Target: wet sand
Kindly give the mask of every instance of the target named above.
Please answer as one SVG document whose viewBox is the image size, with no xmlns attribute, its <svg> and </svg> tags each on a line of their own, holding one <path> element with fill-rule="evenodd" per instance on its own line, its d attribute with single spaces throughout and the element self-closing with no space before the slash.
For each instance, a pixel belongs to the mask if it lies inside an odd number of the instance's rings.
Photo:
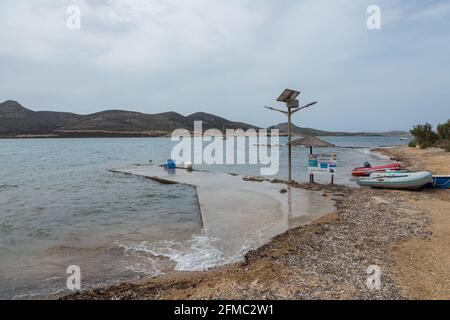
<svg viewBox="0 0 450 320">
<path fill-rule="evenodd" d="M 247 254 L 243 262 L 203 272 L 182 272 L 133 283 L 126 283 L 112 287 L 74 294 L 65 298 L 72 299 L 450 299 L 450 253 L 448 249 L 450 244 L 450 198 L 447 190 L 399 191 L 312 185 L 295 185 L 313 190 L 335 200 L 337 211 L 307 226 L 292 229 L 275 238 L 268 244 Z M 435 173 L 447 173 L 450 156 L 437 150 L 418 150 L 407 148 L 381 149 L 386 154 L 410 165 L 431 170 Z M 382 271 L 380 291 L 367 288 L 367 267 L 377 265 Z"/>
</svg>

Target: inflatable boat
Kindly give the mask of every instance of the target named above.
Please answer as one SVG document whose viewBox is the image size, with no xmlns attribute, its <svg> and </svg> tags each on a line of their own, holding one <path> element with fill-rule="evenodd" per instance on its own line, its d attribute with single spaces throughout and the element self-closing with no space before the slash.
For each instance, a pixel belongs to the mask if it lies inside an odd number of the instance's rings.
<svg viewBox="0 0 450 320">
<path fill-rule="evenodd" d="M 433 175 L 432 181 L 428 184 L 427 183 L 426 187 L 436 189 L 450 189 L 450 175 Z"/>
<path fill-rule="evenodd" d="M 371 166 L 355 168 L 352 172 L 353 177 L 354 176 L 368 176 L 372 173 L 379 172 L 384 172 L 387 170 L 400 170 L 402 169 L 399 163 L 394 163 L 392 164 L 391 164 L 380 166 L 371 167 Z"/>
<path fill-rule="evenodd" d="M 426 171 L 421 172 L 412 172 L 404 173 L 400 172 L 374 173 L 369 176 L 371 177 L 363 178 L 357 180 L 358 185 L 363 186 L 367 186 L 377 188 L 400 189 L 418 189 L 433 181 L 433 177 L 431 173 Z"/>
</svg>

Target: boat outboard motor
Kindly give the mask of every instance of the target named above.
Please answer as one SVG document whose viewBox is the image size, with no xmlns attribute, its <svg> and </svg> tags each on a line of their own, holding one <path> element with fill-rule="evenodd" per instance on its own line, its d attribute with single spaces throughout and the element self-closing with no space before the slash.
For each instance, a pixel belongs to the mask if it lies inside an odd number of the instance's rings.
<svg viewBox="0 0 450 320">
<path fill-rule="evenodd" d="M 371 168 L 371 164 L 369 162 L 365 162 L 364 164 L 364 168 Z"/>
</svg>

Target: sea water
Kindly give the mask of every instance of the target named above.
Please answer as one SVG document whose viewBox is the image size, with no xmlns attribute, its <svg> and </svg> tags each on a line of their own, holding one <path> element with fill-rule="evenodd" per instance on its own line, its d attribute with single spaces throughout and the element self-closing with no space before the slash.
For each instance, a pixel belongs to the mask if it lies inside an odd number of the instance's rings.
<svg viewBox="0 0 450 320">
<path fill-rule="evenodd" d="M 12 299 L 53 298 L 66 293 L 67 266 L 74 265 L 81 267 L 83 289 L 163 274 L 175 270 L 201 270 L 236 261 L 248 251 L 257 247 L 258 243 L 244 243 L 240 251 L 230 257 L 221 251 L 216 239 L 208 239 L 203 236 L 200 216 L 195 192 L 192 187 L 181 185 L 165 185 L 146 179 L 109 172 L 112 168 L 138 164 L 143 165 L 164 163 L 170 156 L 171 150 L 175 143 L 166 138 L 107 138 L 103 139 L 22 139 L 0 140 L 0 298 Z M 338 166 L 335 182 L 353 186 L 350 170 L 368 160 L 374 165 L 387 163 L 388 158 L 370 153 L 370 147 L 396 145 L 406 142 L 394 137 L 324 137 L 328 141 L 337 145 L 358 148 L 330 148 L 316 149 L 317 152 L 335 152 L 338 156 Z M 307 181 L 307 156 L 309 149 L 293 147 L 293 178 L 298 181 Z M 244 175 L 259 175 L 259 167 L 255 165 L 199 165 L 199 169 L 237 173 Z M 280 145 L 280 169 L 277 175 L 269 178 L 286 178 L 287 148 Z M 328 183 L 328 176 L 315 179 L 322 183 Z M 285 138 L 281 138 L 281 144 L 285 143 Z"/>
</svg>

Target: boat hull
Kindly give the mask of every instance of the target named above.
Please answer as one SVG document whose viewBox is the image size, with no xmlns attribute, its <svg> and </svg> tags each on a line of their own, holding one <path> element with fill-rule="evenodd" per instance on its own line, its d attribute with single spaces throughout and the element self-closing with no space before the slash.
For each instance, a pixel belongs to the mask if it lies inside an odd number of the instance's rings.
<svg viewBox="0 0 450 320">
<path fill-rule="evenodd" d="M 362 178 L 357 181 L 358 185 L 376 188 L 397 189 L 404 189 L 413 190 L 418 189 L 426 185 L 431 182 L 433 178 L 431 172 L 416 172 L 412 173 L 388 173 L 384 174 L 378 173 L 373 174 L 368 178 Z"/>
<path fill-rule="evenodd" d="M 384 172 L 387 170 L 400 170 L 401 168 L 400 164 L 395 163 L 394 164 L 390 164 L 381 166 L 369 167 L 364 167 L 356 168 L 352 171 L 352 175 L 355 176 L 370 176 L 370 174 L 377 172 Z"/>
<path fill-rule="evenodd" d="M 450 189 L 450 175 L 435 175 L 430 183 L 426 185 L 426 187 L 436 189 Z"/>
</svg>

